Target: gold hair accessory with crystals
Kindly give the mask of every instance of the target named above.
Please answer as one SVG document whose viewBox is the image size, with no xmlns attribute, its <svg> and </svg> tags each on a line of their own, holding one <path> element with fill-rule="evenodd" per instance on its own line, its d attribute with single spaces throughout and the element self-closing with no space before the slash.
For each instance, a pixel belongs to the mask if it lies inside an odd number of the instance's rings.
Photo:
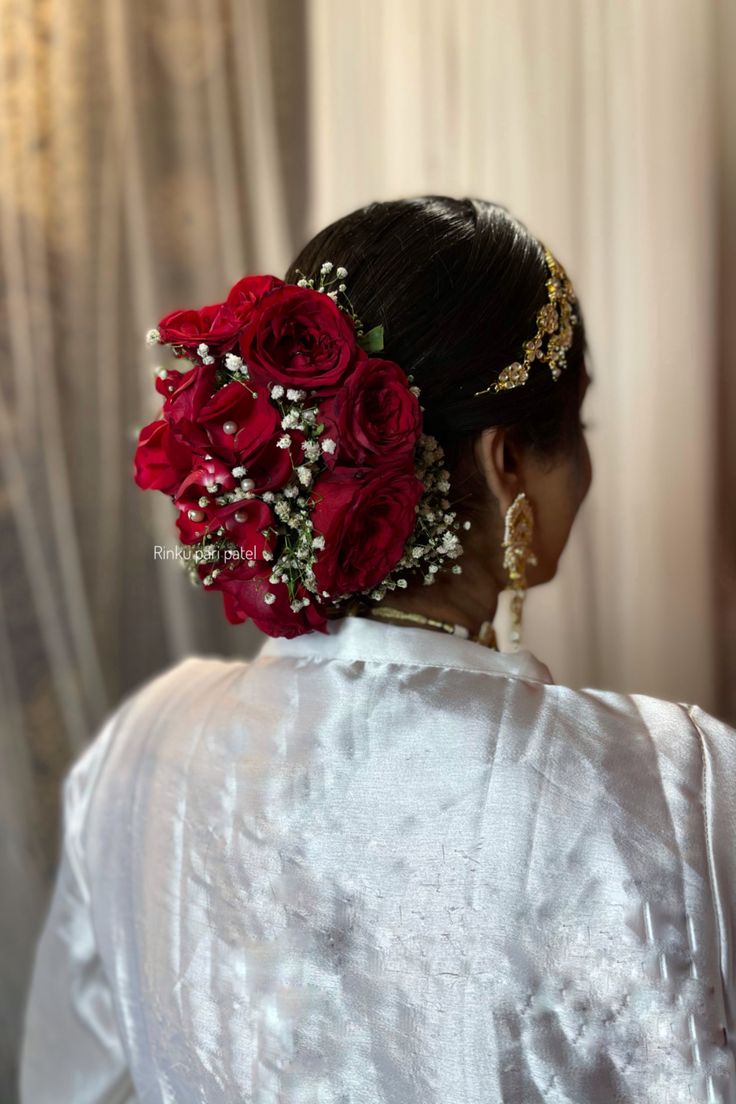
<svg viewBox="0 0 736 1104">
<path fill-rule="evenodd" d="M 538 312 L 536 317 L 537 329 L 533 338 L 525 343 L 523 362 L 515 362 L 503 369 L 497 380 L 486 388 L 475 392 L 474 398 L 491 390 L 498 391 L 511 389 L 526 384 L 532 363 L 535 359 L 549 365 L 553 380 L 557 380 L 566 364 L 565 356 L 573 341 L 573 324 L 578 320 L 573 308 L 576 298 L 572 285 L 564 270 L 547 248 L 542 246 L 549 275 L 546 285 L 549 300 Z M 546 337 L 546 349 L 541 348 Z"/>
</svg>

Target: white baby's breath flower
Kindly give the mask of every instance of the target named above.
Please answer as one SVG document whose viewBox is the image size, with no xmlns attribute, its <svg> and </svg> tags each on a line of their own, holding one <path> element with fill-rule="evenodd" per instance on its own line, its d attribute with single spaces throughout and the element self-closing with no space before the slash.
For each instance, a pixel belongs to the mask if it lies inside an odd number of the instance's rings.
<svg viewBox="0 0 736 1104">
<path fill-rule="evenodd" d="M 313 539 L 312 546 L 315 549 L 320 550 L 324 549 L 325 545 L 325 536 L 320 534 Z"/>
<path fill-rule="evenodd" d="M 297 475 L 302 485 L 307 486 L 310 484 L 312 477 L 312 473 L 309 467 L 305 465 L 302 465 L 296 468 Z"/>
<path fill-rule="evenodd" d="M 146 342 L 150 345 L 156 344 L 160 342 L 160 334 L 157 328 L 152 328 L 147 332 L 146 337 Z"/>
<path fill-rule="evenodd" d="M 243 359 L 234 353 L 231 352 L 226 354 L 225 359 L 225 365 L 228 370 L 232 372 L 239 372 L 243 367 Z"/>
<path fill-rule="evenodd" d="M 336 443 L 333 439 L 329 438 L 325 438 L 320 441 L 321 447 L 323 452 L 330 454 L 334 454 L 336 447 Z"/>
<path fill-rule="evenodd" d="M 302 390 L 293 388 L 289 388 L 286 392 L 286 397 L 291 401 L 300 401 L 306 396 L 306 392 Z"/>
<path fill-rule="evenodd" d="M 317 459 L 320 454 L 320 450 L 319 443 L 315 441 L 308 441 L 306 440 L 302 442 L 302 448 L 306 459 L 312 461 Z"/>
<path fill-rule="evenodd" d="M 277 443 L 277 447 L 284 449 L 289 447 L 291 443 L 291 438 L 288 434 L 284 434 L 278 439 Z"/>
<path fill-rule="evenodd" d="M 336 275 L 338 279 L 344 279 L 348 274 L 347 270 L 344 266 L 339 266 L 336 271 Z"/>
<path fill-rule="evenodd" d="M 320 270 L 321 274 L 329 274 L 334 266 L 332 262 L 326 260 L 321 266 Z"/>
<path fill-rule="evenodd" d="M 197 349 L 197 352 L 204 364 L 210 364 L 214 363 L 214 357 L 209 355 L 209 346 L 205 343 L 200 343 Z"/>
<path fill-rule="evenodd" d="M 271 388 L 271 398 L 277 399 L 281 398 L 284 394 L 284 387 L 280 384 L 274 384 Z"/>
</svg>

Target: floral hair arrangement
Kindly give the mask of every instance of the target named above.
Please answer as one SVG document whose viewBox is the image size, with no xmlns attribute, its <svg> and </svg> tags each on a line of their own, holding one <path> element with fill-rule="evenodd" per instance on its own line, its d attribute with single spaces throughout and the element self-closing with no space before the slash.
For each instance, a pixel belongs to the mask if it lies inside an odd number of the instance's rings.
<svg viewBox="0 0 736 1104">
<path fill-rule="evenodd" d="M 317 283 L 300 272 L 297 285 L 270 275 L 245 276 L 233 286 L 224 302 L 168 314 L 147 335 L 148 344 L 168 345 L 183 368 L 157 368 L 156 390 L 164 397 L 160 416 L 141 430 L 134 460 L 137 486 L 166 493 L 176 506 L 179 540 L 189 550 L 183 560 L 194 582 L 223 595 L 226 616 L 232 624 L 251 620 L 268 635 L 292 637 L 315 629 L 326 633 L 326 614 L 363 595 L 378 600 L 395 587 L 406 588 L 408 573 L 422 570 L 424 584 L 432 584 L 439 569 L 463 553 L 457 532 L 461 526 L 448 501 L 449 477 L 437 439 L 423 433 L 419 389 L 397 363 L 375 356 L 384 349 L 381 325 L 365 333 L 346 293 L 346 269 L 324 262 Z"/>
</svg>

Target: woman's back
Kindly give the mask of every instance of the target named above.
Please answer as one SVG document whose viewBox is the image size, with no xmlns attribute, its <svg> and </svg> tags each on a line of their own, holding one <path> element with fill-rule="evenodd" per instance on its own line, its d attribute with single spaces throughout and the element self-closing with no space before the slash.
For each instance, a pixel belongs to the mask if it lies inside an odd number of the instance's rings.
<svg viewBox="0 0 736 1104">
<path fill-rule="evenodd" d="M 733 938 L 736 733 L 698 708 L 637 695 L 560 688 L 529 651 L 509 655 L 424 629 L 349 618 L 295 639 L 272 638 L 251 663 L 190 659 L 158 678 L 120 707 L 67 784 L 67 832 L 63 868 L 40 950 L 29 1009 L 23 1072 L 24 1101 L 271 1102 L 424 1104 L 735 1101 Z"/>
</svg>

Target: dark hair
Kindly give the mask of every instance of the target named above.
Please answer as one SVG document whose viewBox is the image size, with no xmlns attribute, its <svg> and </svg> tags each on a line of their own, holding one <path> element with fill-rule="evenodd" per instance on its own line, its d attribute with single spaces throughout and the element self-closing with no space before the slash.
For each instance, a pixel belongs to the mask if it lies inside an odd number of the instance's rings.
<svg viewBox="0 0 736 1104">
<path fill-rule="evenodd" d="M 421 390 L 425 432 L 434 435 L 442 446 L 450 473 L 468 456 L 478 433 L 487 426 L 512 426 L 520 442 L 552 460 L 572 448 L 581 431 L 578 417 L 582 366 L 586 347 L 580 304 L 576 304 L 573 344 L 566 357 L 566 368 L 555 382 L 547 365 L 535 362 L 524 386 L 474 397 L 474 392 L 488 386 L 506 365 L 523 358 L 523 344 L 535 334 L 537 313 L 547 300 L 547 270 L 541 243 L 501 205 L 480 199 L 425 196 L 369 204 L 329 224 L 307 243 L 287 271 L 286 281 L 297 282 L 300 272 L 315 277 L 326 259 L 347 268 L 348 295 L 366 330 L 380 323 L 384 329 L 384 357 L 397 362 Z M 464 486 L 461 498 L 468 500 L 463 517 L 485 498 Z"/>
</svg>

